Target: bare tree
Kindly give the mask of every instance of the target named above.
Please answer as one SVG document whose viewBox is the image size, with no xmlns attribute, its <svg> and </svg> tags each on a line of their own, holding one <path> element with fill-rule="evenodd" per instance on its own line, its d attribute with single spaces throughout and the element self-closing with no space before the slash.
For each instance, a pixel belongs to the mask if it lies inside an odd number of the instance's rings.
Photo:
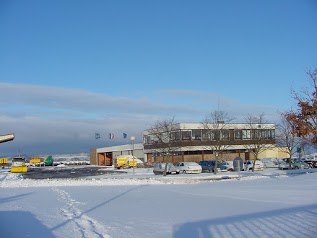
<svg viewBox="0 0 317 238">
<path fill-rule="evenodd" d="M 176 122 L 174 116 L 172 119 L 168 119 L 160 121 L 156 121 L 153 126 L 148 129 L 147 128 L 147 133 L 152 139 L 157 146 L 156 151 L 156 152 L 161 154 L 162 155 L 166 156 L 165 167 L 163 175 L 166 176 L 167 172 L 167 166 L 169 161 L 170 163 L 170 156 L 174 153 L 177 148 L 175 146 L 175 141 L 173 138 L 175 135 L 175 133 L 179 132 L 179 127 L 177 122 Z"/>
<path fill-rule="evenodd" d="M 292 121 L 287 120 L 287 114 L 283 113 L 281 113 L 281 122 L 277 127 L 278 131 L 277 129 L 276 141 L 277 145 L 281 147 L 284 152 L 288 154 L 289 169 L 291 169 L 291 163 L 293 155 L 297 152 L 297 151 L 293 149 L 300 147 L 302 142 L 301 141 L 297 136 L 297 131 Z"/>
<path fill-rule="evenodd" d="M 229 141 L 230 134 L 229 131 L 227 124 L 233 120 L 226 112 L 218 110 L 216 110 L 206 115 L 206 116 L 202 123 L 203 131 L 203 138 L 204 138 L 208 141 L 208 145 L 204 146 L 208 150 L 212 150 L 215 155 L 215 163 L 214 174 L 218 173 L 217 172 L 217 168 L 218 164 L 219 156 L 223 154 L 224 150 L 230 146 Z"/>
<path fill-rule="evenodd" d="M 243 136 L 249 139 L 249 143 L 245 145 L 245 148 L 254 155 L 254 160 L 252 170 L 254 173 L 255 163 L 258 158 L 259 154 L 273 147 L 275 143 L 275 125 L 273 124 L 268 124 L 265 120 L 264 114 L 263 113 L 258 116 L 256 116 L 248 115 L 245 119 L 246 122 L 248 126 L 248 130 L 246 130 L 247 135 Z"/>
</svg>

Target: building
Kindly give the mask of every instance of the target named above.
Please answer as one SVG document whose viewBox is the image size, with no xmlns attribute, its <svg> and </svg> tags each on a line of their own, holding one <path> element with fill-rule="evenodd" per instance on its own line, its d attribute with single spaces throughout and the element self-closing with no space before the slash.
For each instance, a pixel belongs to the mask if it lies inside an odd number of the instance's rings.
<svg viewBox="0 0 317 238">
<path fill-rule="evenodd" d="M 143 140 L 145 160 L 149 162 L 155 162 L 166 161 L 167 157 L 170 162 L 176 163 L 182 161 L 194 161 L 209 160 L 217 158 L 227 160 L 232 160 L 238 156 L 245 160 L 254 159 L 254 155 L 251 151 L 259 144 L 268 148 L 274 147 L 275 143 L 275 125 L 266 123 L 260 124 L 241 124 L 218 122 L 220 123 L 209 124 L 207 128 L 201 123 L 178 123 L 167 128 L 153 128 L 142 132 Z"/>
<path fill-rule="evenodd" d="M 182 161 L 192 161 L 211 160 L 217 157 L 221 160 L 232 160 L 237 157 L 241 157 L 244 160 L 254 159 L 254 155 L 251 150 L 259 143 L 263 146 L 267 146 L 268 150 L 264 151 L 259 154 L 259 158 L 274 157 L 285 157 L 285 153 L 278 152 L 275 147 L 275 125 L 267 123 L 261 124 L 221 123 L 221 127 L 212 125 L 207 128 L 201 123 L 178 123 L 166 131 L 159 128 L 153 134 L 153 130 L 146 130 L 142 132 L 143 140 L 143 144 L 130 144 L 94 149 L 90 151 L 90 162 L 92 165 L 107 166 L 111 166 L 116 158 L 122 155 L 133 155 L 145 162 L 159 162 L 168 160 L 174 163 Z M 162 134 L 166 138 L 160 137 Z"/>
<path fill-rule="evenodd" d="M 133 155 L 140 159 L 144 162 L 144 159 L 143 144 L 139 143 L 137 144 L 129 144 L 116 146 L 93 149 L 90 152 L 90 164 L 92 165 L 107 166 L 112 166 L 116 158 L 123 155 Z"/>
</svg>

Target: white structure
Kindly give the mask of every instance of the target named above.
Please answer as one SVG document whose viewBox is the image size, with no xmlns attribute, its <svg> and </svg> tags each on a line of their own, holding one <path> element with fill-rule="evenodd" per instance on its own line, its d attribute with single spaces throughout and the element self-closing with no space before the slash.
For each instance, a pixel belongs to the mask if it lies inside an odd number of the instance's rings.
<svg viewBox="0 0 317 238">
<path fill-rule="evenodd" d="M 275 144 L 275 124 L 263 123 L 264 124 L 230 123 L 226 123 L 221 122 L 217 123 L 204 125 L 201 123 L 178 123 L 172 126 L 174 128 L 156 128 L 143 131 L 143 137 L 144 151 L 147 161 L 154 162 L 164 161 L 164 157 L 166 157 L 166 147 L 171 145 L 173 152 L 168 155 L 173 163 L 184 161 L 197 161 L 210 159 L 214 159 L 219 154 L 215 153 L 216 146 L 223 145 L 222 156 L 220 159 L 227 159 L 231 160 L 238 156 L 246 160 L 252 159 L 252 153 L 250 153 L 252 146 L 260 140 L 263 145 L 272 146 Z M 164 134 L 166 135 L 163 140 L 158 136 Z"/>
<path fill-rule="evenodd" d="M 146 162 L 144 159 L 144 153 L 143 144 L 139 143 L 137 144 L 128 144 L 116 146 L 100 148 L 91 150 L 90 153 L 90 164 L 93 165 L 103 165 L 110 166 L 113 164 L 113 160 L 120 156 L 125 155 L 133 155 L 144 162 Z"/>
</svg>

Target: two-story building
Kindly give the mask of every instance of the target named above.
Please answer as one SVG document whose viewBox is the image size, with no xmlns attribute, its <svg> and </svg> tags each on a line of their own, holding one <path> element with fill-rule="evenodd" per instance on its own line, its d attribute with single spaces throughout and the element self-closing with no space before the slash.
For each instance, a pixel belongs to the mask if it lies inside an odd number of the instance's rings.
<svg viewBox="0 0 317 238">
<path fill-rule="evenodd" d="M 164 128 L 153 130 L 153 128 L 142 132 L 144 149 L 145 161 L 152 162 L 166 161 L 169 157 L 169 162 L 192 161 L 210 160 L 215 159 L 218 155 L 217 159 L 231 160 L 240 156 L 243 160 L 254 159 L 254 153 L 251 152 L 259 146 L 270 148 L 275 146 L 275 124 L 253 124 L 231 123 L 226 123 L 214 125 L 212 124 L 206 126 L 201 123 L 178 123 L 169 128 Z M 164 135 L 164 139 L 159 136 Z"/>
</svg>

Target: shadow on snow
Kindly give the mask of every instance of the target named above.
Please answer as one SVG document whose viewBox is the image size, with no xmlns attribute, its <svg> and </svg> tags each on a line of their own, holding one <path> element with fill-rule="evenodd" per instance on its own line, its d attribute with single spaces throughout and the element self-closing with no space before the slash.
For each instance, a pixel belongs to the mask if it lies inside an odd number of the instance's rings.
<svg viewBox="0 0 317 238">
<path fill-rule="evenodd" d="M 213 219 L 194 222 L 190 222 L 174 226 L 173 231 L 173 238 L 193 237 L 198 238 L 227 237 L 279 237 L 283 238 L 296 237 L 316 237 L 317 229 L 317 204 L 312 204 L 312 205 L 289 208 L 255 213 Z"/>
<path fill-rule="evenodd" d="M 21 211 L 0 211 L 0 233 L 1 237 L 35 237 L 56 238 L 49 229 L 43 225 L 41 221 L 37 220 L 34 215 L 29 212 Z M 11 225 L 15 223 L 15 226 Z M 16 229 L 12 229 L 13 226 Z"/>
</svg>

